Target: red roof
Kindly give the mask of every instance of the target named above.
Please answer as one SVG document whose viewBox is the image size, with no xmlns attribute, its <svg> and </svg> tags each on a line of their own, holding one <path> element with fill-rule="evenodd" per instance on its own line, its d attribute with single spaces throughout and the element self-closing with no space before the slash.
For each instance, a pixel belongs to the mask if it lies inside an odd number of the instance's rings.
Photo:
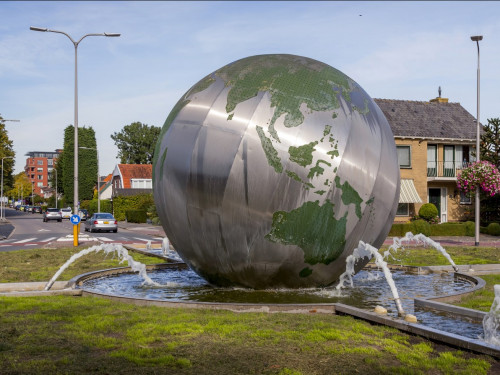
<svg viewBox="0 0 500 375">
<path fill-rule="evenodd" d="M 152 179 L 152 164 L 117 164 L 122 176 L 122 180 L 123 188 L 131 188 L 131 179 Z"/>
</svg>

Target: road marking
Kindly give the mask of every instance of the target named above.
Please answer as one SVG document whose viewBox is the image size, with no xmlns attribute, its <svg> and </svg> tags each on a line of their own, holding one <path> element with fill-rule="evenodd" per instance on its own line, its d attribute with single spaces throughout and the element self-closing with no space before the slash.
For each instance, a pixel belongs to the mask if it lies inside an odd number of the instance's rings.
<svg viewBox="0 0 500 375">
<path fill-rule="evenodd" d="M 146 239 L 134 237 L 132 238 L 146 242 L 150 241 L 150 239 Z"/>
<path fill-rule="evenodd" d="M 8 244 L 10 245 L 0 245 L 0 247 L 10 247 L 13 245 Z"/>
<path fill-rule="evenodd" d="M 112 239 L 105 237 L 97 237 L 99 240 L 104 241 L 113 241 Z"/>
<path fill-rule="evenodd" d="M 39 242 L 49 242 L 57 238 L 58 237 L 53 237 L 46 239 L 42 241 Z"/>
<path fill-rule="evenodd" d="M 23 240 L 22 240 L 15 242 L 16 244 L 20 244 L 32 241 L 36 239 L 37 238 L 31 238 Z"/>
<path fill-rule="evenodd" d="M 49 232 L 52 230 L 44 229 L 39 229 L 38 232 Z"/>
</svg>

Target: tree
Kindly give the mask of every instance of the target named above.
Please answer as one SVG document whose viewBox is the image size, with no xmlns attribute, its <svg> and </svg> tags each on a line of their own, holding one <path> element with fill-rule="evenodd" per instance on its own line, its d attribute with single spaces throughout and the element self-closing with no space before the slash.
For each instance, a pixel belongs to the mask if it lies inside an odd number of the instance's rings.
<svg viewBox="0 0 500 375">
<path fill-rule="evenodd" d="M 112 134 L 111 136 L 119 150 L 118 157 L 123 164 L 152 164 L 155 146 L 161 131 L 161 127 L 151 126 L 138 122 L 134 122 L 125 126 L 120 132 Z"/>
<path fill-rule="evenodd" d="M 32 184 L 28 177 L 24 171 L 22 171 L 14 176 L 14 183 L 12 189 L 7 191 L 6 195 L 15 199 L 21 198 L 22 199 L 27 198 L 31 199 L 32 188 Z"/>
<path fill-rule="evenodd" d="M 58 175 L 58 185 L 61 183 L 66 203 L 73 207 L 74 193 L 74 127 L 70 125 L 64 130 L 64 142 L 63 151 L 58 160 L 58 165 L 60 162 L 61 175 Z M 90 150 L 79 149 L 78 168 L 78 176 L 79 182 L 78 186 L 79 194 L 79 200 L 83 200 L 92 199 L 94 186 L 96 185 L 97 181 L 96 173 L 97 169 L 97 156 L 96 151 Z M 95 132 L 92 127 L 78 127 L 78 143 L 79 147 L 86 147 L 96 149 L 96 145 Z"/>
<path fill-rule="evenodd" d="M 12 174 L 14 162 L 15 153 L 13 150 L 13 142 L 9 139 L 7 131 L 4 124 L 3 119 L 0 115 L 0 160 L 4 157 L 3 167 L 3 171 L 4 191 L 8 190 L 12 187 L 13 183 L 13 178 Z"/>
<path fill-rule="evenodd" d="M 494 164 L 495 166 L 500 167 L 500 118 L 493 118 L 488 120 L 488 124 L 483 126 L 484 133 L 481 137 L 481 160 L 486 160 Z"/>
</svg>

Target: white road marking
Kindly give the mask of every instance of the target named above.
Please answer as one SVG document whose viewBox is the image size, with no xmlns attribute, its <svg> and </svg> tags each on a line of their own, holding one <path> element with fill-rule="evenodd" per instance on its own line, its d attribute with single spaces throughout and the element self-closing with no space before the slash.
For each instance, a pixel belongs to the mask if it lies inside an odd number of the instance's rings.
<svg viewBox="0 0 500 375">
<path fill-rule="evenodd" d="M 146 242 L 151 241 L 149 239 L 145 239 L 141 238 L 133 237 L 135 239 Z"/>
<path fill-rule="evenodd" d="M 102 241 L 113 241 L 112 239 L 105 237 L 98 237 L 96 238 Z"/>
<path fill-rule="evenodd" d="M 16 244 L 20 244 L 32 241 L 36 239 L 37 238 L 28 238 L 30 239 L 21 240 L 14 243 Z"/>
<path fill-rule="evenodd" d="M 49 242 L 57 238 L 58 237 L 52 237 L 47 239 L 46 239 L 40 242 Z"/>
</svg>

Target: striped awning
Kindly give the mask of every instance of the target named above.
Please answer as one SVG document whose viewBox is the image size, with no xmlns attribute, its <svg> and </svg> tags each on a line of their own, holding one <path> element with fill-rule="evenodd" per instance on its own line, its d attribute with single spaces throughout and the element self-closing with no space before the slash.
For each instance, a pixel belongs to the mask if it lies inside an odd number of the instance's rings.
<svg viewBox="0 0 500 375">
<path fill-rule="evenodd" d="M 399 203 L 422 203 L 422 201 L 417 192 L 412 179 L 401 179 L 400 190 L 400 194 Z"/>
</svg>

